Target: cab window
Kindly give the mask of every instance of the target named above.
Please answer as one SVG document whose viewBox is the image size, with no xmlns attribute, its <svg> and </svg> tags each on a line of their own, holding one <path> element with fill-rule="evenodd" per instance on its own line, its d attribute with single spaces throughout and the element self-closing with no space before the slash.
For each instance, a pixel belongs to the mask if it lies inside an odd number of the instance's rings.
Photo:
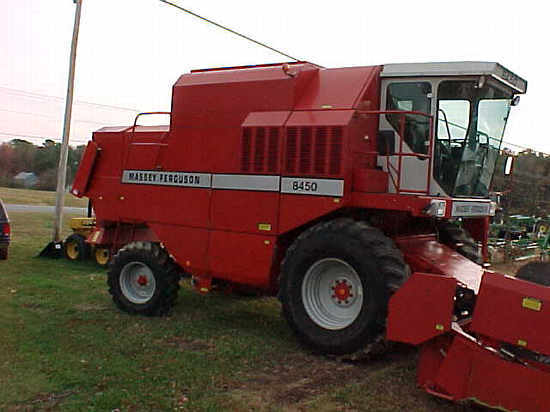
<svg viewBox="0 0 550 412">
<path fill-rule="evenodd" d="M 431 114 L 431 94 L 432 90 L 430 82 L 409 82 L 405 83 L 393 83 L 389 85 L 388 84 L 386 110 L 415 111 Z M 405 114 L 405 122 L 404 139 L 413 152 L 427 154 L 429 147 L 430 121 L 429 117 L 420 115 L 410 114 Z M 402 115 L 396 114 L 388 114 L 385 116 L 396 132 L 400 132 L 400 121 Z"/>
</svg>

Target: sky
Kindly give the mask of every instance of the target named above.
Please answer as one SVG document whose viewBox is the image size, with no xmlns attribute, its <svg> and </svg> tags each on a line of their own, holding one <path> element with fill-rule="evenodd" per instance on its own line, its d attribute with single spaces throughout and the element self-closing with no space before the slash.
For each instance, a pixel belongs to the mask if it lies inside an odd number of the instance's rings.
<svg viewBox="0 0 550 412">
<path fill-rule="evenodd" d="M 172 0 L 178 4 L 298 58 L 327 67 L 363 66 L 390 63 L 444 61 L 496 61 L 529 81 L 527 94 L 522 96 L 520 105 L 512 109 L 504 141 L 550 153 L 550 135 L 542 127 L 549 115 L 545 103 L 550 91 L 548 72 L 548 46 L 547 13 L 541 1 L 415 1 L 350 1 L 330 2 L 304 0 L 295 2 L 184 0 Z M 171 86 L 180 75 L 193 69 L 279 62 L 288 59 L 217 28 L 156 0 L 83 0 L 83 7 L 76 68 L 75 99 L 70 144 L 82 144 L 91 138 L 92 131 L 107 125 L 130 125 L 139 111 L 170 111 Z M 70 48 L 75 7 L 72 0 L 0 0 L 0 142 L 24 136 L 38 145 L 44 137 L 61 140 Z"/>
</svg>

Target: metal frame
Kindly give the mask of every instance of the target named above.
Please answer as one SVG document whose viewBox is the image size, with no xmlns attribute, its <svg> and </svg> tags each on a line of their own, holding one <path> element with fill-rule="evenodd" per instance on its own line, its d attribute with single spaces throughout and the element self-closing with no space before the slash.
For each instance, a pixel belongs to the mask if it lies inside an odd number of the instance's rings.
<svg viewBox="0 0 550 412">
<path fill-rule="evenodd" d="M 432 158 L 433 146 L 434 130 L 433 126 L 434 122 L 434 116 L 423 112 L 413 111 L 387 110 L 378 110 L 376 111 L 356 111 L 360 114 L 381 116 L 379 115 L 395 114 L 400 116 L 400 126 L 397 135 L 399 139 L 399 152 L 386 155 L 386 165 L 388 173 L 396 190 L 396 194 L 409 193 L 430 195 L 430 186 L 432 167 Z M 410 114 L 423 116 L 429 118 L 429 138 L 428 153 L 426 154 L 413 152 L 409 153 L 403 151 L 403 146 L 405 127 L 405 116 Z M 428 159 L 428 168 L 426 181 L 426 190 L 420 190 L 408 189 L 401 192 L 401 183 L 402 161 L 402 157 L 414 157 Z M 391 156 L 398 156 L 398 165 L 396 169 L 390 160 Z M 373 154 L 380 155 L 378 152 L 367 152 L 367 154 Z M 389 148 L 386 146 L 386 153 L 389 153 Z M 395 180 L 392 171 L 397 175 Z"/>
</svg>

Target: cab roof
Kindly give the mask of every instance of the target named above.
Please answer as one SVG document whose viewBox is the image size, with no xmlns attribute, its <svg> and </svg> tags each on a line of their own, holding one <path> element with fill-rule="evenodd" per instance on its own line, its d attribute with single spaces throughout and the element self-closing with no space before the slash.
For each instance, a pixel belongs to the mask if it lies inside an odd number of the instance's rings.
<svg viewBox="0 0 550 412">
<path fill-rule="evenodd" d="M 486 62 L 465 61 L 461 62 L 441 62 L 385 64 L 380 77 L 426 77 L 449 76 L 490 76 L 501 82 L 511 88 L 517 93 L 522 94 L 526 92 L 527 88 L 527 81 L 496 62 Z"/>
</svg>

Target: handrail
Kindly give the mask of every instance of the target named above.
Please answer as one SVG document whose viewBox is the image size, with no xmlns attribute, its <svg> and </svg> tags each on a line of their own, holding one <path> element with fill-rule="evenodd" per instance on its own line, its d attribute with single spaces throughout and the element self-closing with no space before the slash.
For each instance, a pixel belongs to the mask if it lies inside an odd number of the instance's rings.
<svg viewBox="0 0 550 412">
<path fill-rule="evenodd" d="M 413 190 L 409 189 L 403 191 L 409 193 L 416 193 L 429 194 L 430 184 L 430 179 L 432 167 L 432 152 L 434 133 L 434 116 L 423 112 L 415 111 L 387 110 L 357 110 L 356 113 L 367 115 L 374 115 L 378 116 L 382 115 L 391 114 L 399 115 L 399 130 L 397 134 L 399 138 L 399 151 L 391 154 L 389 152 L 388 144 L 386 141 L 386 168 L 394 186 L 397 194 L 401 193 L 401 187 L 400 187 L 402 167 L 402 157 L 412 157 L 412 156 L 423 159 L 428 159 L 428 166 L 426 190 Z M 429 130 L 428 153 L 418 153 L 414 152 L 408 153 L 403 153 L 403 144 L 405 128 L 406 115 L 416 115 L 428 118 L 429 122 Z M 389 159 L 393 156 L 398 156 L 398 164 L 396 168 Z M 373 153 L 380 155 L 377 151 Z M 393 175 L 392 170 L 396 176 Z"/>
<path fill-rule="evenodd" d="M 171 117 L 171 112 L 162 112 L 158 111 L 160 112 L 142 112 L 136 115 L 133 126 L 132 127 L 132 133 L 131 140 L 133 140 L 135 132 L 137 125 L 138 118 L 141 116 L 148 115 L 170 115 Z"/>
</svg>

